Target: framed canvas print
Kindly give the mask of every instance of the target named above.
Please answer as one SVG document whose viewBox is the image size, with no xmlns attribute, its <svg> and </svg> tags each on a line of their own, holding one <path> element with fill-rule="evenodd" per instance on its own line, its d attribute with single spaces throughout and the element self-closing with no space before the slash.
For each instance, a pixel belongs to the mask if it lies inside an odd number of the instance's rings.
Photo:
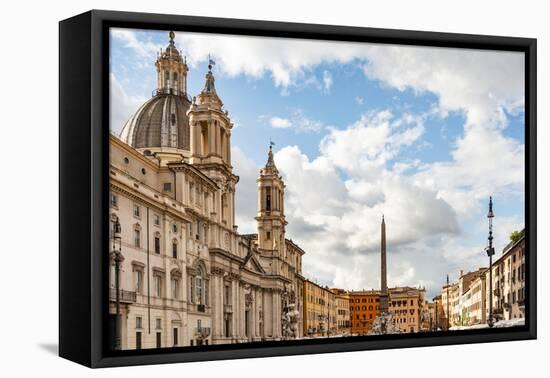
<svg viewBox="0 0 550 378">
<path fill-rule="evenodd" d="M 536 336 L 536 40 L 532 39 L 101 11 L 92 11 L 60 22 L 60 356 L 91 367 L 145 364 L 531 339 Z"/>
</svg>

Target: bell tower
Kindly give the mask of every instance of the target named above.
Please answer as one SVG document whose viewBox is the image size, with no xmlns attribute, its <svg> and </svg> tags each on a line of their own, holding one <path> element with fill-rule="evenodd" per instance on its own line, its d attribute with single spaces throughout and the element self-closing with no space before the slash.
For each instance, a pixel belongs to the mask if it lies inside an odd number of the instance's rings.
<svg viewBox="0 0 550 378">
<path fill-rule="evenodd" d="M 192 163 L 205 164 L 217 164 L 225 166 L 230 173 L 232 170 L 230 145 L 232 124 L 228 116 L 228 112 L 223 110 L 223 104 L 216 91 L 215 84 L 215 80 L 212 70 L 212 61 L 209 65 L 204 88 L 197 97 L 193 97 L 193 102 L 188 114 L 191 126 L 191 158 Z"/>
<path fill-rule="evenodd" d="M 157 59 L 155 63 L 157 70 L 157 94 L 169 94 L 181 96 L 187 96 L 187 79 L 188 67 L 186 63 L 186 60 L 177 49 L 174 42 L 175 34 L 172 30 L 169 35 L 169 44 L 164 51 L 162 49 L 157 55 Z"/>
<path fill-rule="evenodd" d="M 233 173 L 231 162 L 231 134 L 233 126 L 227 111 L 223 109 L 223 103 L 217 93 L 215 86 L 215 79 L 212 69 L 215 61 L 210 60 L 205 78 L 205 85 L 201 92 L 194 98 L 188 113 L 190 128 L 191 155 L 188 162 L 218 184 L 221 189 L 221 193 L 216 195 L 216 212 L 221 225 L 230 230 L 235 230 L 235 188 L 240 178 Z"/>
<path fill-rule="evenodd" d="M 258 187 L 258 210 L 256 219 L 257 223 L 258 241 L 259 250 L 280 258 L 284 257 L 286 252 L 285 247 L 285 229 L 287 224 L 284 213 L 284 183 L 275 164 L 272 149 L 272 142 L 269 148 L 267 164 L 261 169 L 259 178 L 257 179 Z M 273 273 L 277 274 L 279 272 L 275 271 Z"/>
</svg>

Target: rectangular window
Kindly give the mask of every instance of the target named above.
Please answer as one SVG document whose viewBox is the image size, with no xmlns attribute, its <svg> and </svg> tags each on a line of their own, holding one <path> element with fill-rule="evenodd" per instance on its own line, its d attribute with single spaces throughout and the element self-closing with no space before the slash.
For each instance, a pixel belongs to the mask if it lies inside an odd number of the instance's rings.
<svg viewBox="0 0 550 378">
<path fill-rule="evenodd" d="M 178 328 L 173 328 L 173 345 L 176 346 L 178 345 Z"/>
<path fill-rule="evenodd" d="M 200 222 L 198 221 L 196 222 L 195 223 L 196 228 L 195 231 L 195 238 L 196 240 L 200 240 Z"/>
<path fill-rule="evenodd" d="M 134 229 L 134 244 L 136 248 L 140 248 L 141 242 L 140 244 L 141 239 L 140 234 L 140 230 L 136 229 L 135 231 Z"/>
<path fill-rule="evenodd" d="M 160 239 L 159 237 L 155 237 L 154 240 L 154 250 L 155 254 L 160 254 Z"/>
<path fill-rule="evenodd" d="M 178 256 L 178 247 L 177 243 L 173 242 L 172 247 L 172 257 L 176 259 Z"/>
<path fill-rule="evenodd" d="M 134 205 L 133 210 L 133 212 L 134 216 L 139 218 L 140 216 L 140 206 L 136 205 Z"/>
<path fill-rule="evenodd" d="M 156 318 L 155 321 L 155 327 L 156 329 L 160 329 L 162 328 L 161 325 L 161 318 Z"/>
<path fill-rule="evenodd" d="M 116 208 L 118 208 L 118 196 L 114 194 L 111 194 L 111 207 Z"/>
<path fill-rule="evenodd" d="M 162 277 L 158 274 L 154 276 L 155 288 L 155 293 L 157 297 L 161 297 L 162 295 Z"/>
<path fill-rule="evenodd" d="M 161 338 L 162 334 L 161 332 L 157 332 L 156 335 L 156 348 L 161 348 Z"/>
<path fill-rule="evenodd" d="M 163 183 L 163 191 L 166 192 L 171 192 L 172 190 L 172 184 L 170 182 L 167 182 Z"/>
<path fill-rule="evenodd" d="M 179 299 L 179 280 L 175 279 L 172 279 L 172 291 L 173 299 Z"/>
<path fill-rule="evenodd" d="M 136 317 L 136 323 L 135 328 L 137 329 L 141 329 L 142 327 L 142 318 L 140 317 Z"/>
<path fill-rule="evenodd" d="M 154 216 L 154 224 L 155 226 L 159 226 L 160 224 L 160 216 L 156 214 Z"/>
<path fill-rule="evenodd" d="M 225 285 L 224 288 L 224 304 L 230 304 L 230 287 L 227 285 Z"/>
<path fill-rule="evenodd" d="M 136 349 L 138 350 L 142 348 L 142 333 L 140 332 L 136 332 Z"/>
<path fill-rule="evenodd" d="M 266 233 L 266 240 L 270 240 L 271 238 L 271 233 L 272 232 L 268 231 Z"/>
<path fill-rule="evenodd" d="M 139 294 L 143 293 L 142 292 L 143 284 L 143 271 L 139 269 L 137 269 L 134 271 L 134 275 L 135 291 Z"/>
</svg>

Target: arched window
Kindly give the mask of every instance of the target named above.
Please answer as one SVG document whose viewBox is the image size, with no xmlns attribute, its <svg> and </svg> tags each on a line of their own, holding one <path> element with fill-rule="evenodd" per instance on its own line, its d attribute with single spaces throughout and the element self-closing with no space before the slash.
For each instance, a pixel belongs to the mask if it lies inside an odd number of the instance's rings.
<svg viewBox="0 0 550 378">
<path fill-rule="evenodd" d="M 173 75 L 173 83 L 174 93 L 177 94 L 178 94 L 179 91 L 178 90 L 179 83 L 178 82 L 178 76 L 176 72 L 174 72 Z"/>
<path fill-rule="evenodd" d="M 165 71 L 165 89 L 168 94 L 170 91 L 170 75 L 169 71 Z"/>
<path fill-rule="evenodd" d="M 204 300 L 203 296 L 204 292 L 204 273 L 202 267 L 200 265 L 197 274 L 195 278 L 195 283 L 196 293 L 197 303 L 200 304 L 204 304 Z"/>
<path fill-rule="evenodd" d="M 193 280 L 194 288 L 195 292 L 193 294 L 196 304 L 203 305 L 209 305 L 209 281 L 207 277 L 205 267 L 200 263 L 197 268 L 196 275 Z"/>
</svg>

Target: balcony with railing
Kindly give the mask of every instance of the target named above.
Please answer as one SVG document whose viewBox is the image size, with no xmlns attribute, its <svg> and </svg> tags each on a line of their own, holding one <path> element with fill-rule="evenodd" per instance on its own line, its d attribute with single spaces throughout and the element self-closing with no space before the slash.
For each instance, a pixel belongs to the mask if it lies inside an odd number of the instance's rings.
<svg viewBox="0 0 550 378">
<path fill-rule="evenodd" d="M 196 336 L 203 339 L 208 338 L 206 337 L 210 336 L 210 332 L 211 328 L 209 327 L 197 327 L 195 331 Z"/>
<path fill-rule="evenodd" d="M 119 301 L 122 303 L 135 303 L 136 301 L 136 292 L 134 291 L 129 291 L 120 289 L 119 292 Z M 114 302 L 116 301 L 116 289 L 114 288 L 110 288 L 109 299 Z"/>
</svg>

